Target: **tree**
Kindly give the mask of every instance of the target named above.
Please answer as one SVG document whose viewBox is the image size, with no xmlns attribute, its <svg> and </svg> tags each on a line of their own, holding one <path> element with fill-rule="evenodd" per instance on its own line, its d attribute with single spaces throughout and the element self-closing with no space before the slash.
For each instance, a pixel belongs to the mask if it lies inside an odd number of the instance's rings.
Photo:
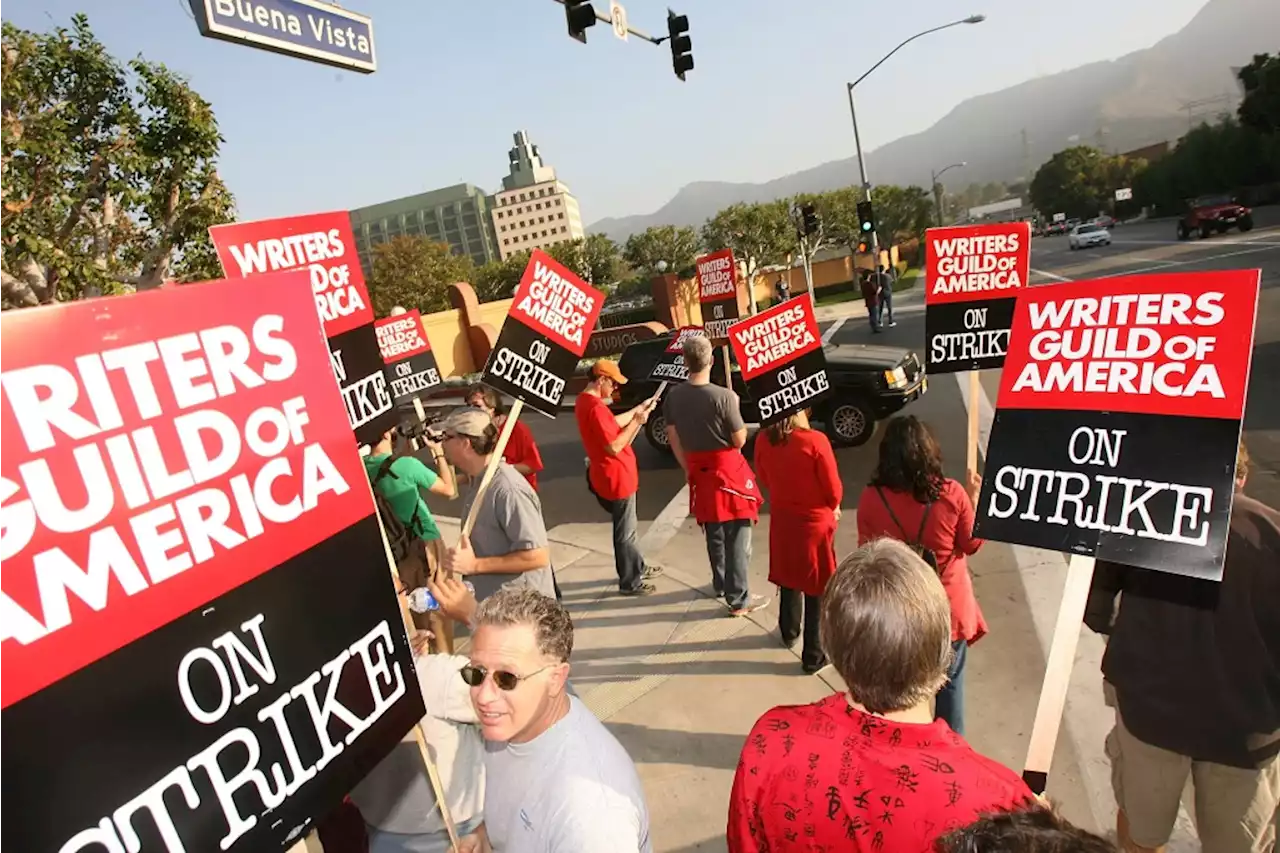
<svg viewBox="0 0 1280 853">
<path fill-rule="evenodd" d="M 833 237 L 833 228 L 840 202 L 836 192 L 818 193 L 804 193 L 796 195 L 791 202 L 793 231 L 798 242 L 798 252 L 806 261 L 811 262 L 818 252 L 836 242 Z M 803 235 L 803 220 L 800 207 L 808 204 L 813 205 L 817 223 L 817 229 L 813 235 Z"/>
<path fill-rule="evenodd" d="M 210 104 L 193 91 L 185 80 L 164 66 L 138 58 L 123 66 L 95 39 L 85 15 L 75 15 L 70 26 L 40 35 L 3 23 L 0 112 L 0 200 L 2 204 L 0 288 L 4 307 L 31 306 L 95 294 L 156 287 L 174 274 L 185 280 L 219 277 L 221 273 L 207 235 L 208 226 L 232 220 L 235 202 L 216 172 L 216 160 L 222 141 Z"/>
<path fill-rule="evenodd" d="M 1184 200 L 1201 195 L 1229 192 L 1244 187 L 1261 186 L 1280 181 L 1280 133 L 1264 133 L 1228 119 L 1213 125 L 1203 124 L 1187 133 L 1170 152 L 1138 173 L 1133 182 L 1135 202 L 1152 208 L 1159 214 L 1182 213 Z"/>
<path fill-rule="evenodd" d="M 1036 172 L 1031 184 L 1030 193 L 1033 204 L 1044 216 L 1061 212 L 1070 217 L 1086 218 L 1095 216 L 1112 204 L 1115 189 L 1130 186 L 1144 162 L 1140 160 L 1130 160 L 1121 156 L 1109 156 L 1089 146 L 1076 146 L 1058 152 Z"/>
<path fill-rule="evenodd" d="M 469 255 L 453 255 L 449 244 L 433 242 L 423 237 L 403 235 L 373 246 L 372 271 L 367 283 L 376 314 L 385 317 L 397 305 L 410 309 L 417 308 L 424 314 L 449 308 L 448 285 L 473 278 L 474 267 Z"/>
<path fill-rule="evenodd" d="M 1264 133 L 1280 133 L 1280 55 L 1260 54 L 1254 56 L 1251 62 L 1239 70 L 1238 77 L 1246 92 L 1238 110 L 1239 121 L 1243 125 Z"/>
<path fill-rule="evenodd" d="M 627 240 L 621 255 L 632 268 L 648 276 L 658 273 L 660 264 L 665 263 L 667 271 L 679 274 L 687 273 L 693 266 L 698 247 L 698 235 L 693 227 L 652 226 L 641 233 L 631 235 Z"/>
<path fill-rule="evenodd" d="M 756 274 L 761 267 L 784 261 L 795 246 L 794 230 L 786 200 L 753 204 L 737 203 L 720 211 L 703 225 L 701 232 L 703 248 L 710 251 L 726 248 L 732 248 L 736 260 L 744 263 L 749 292 L 754 297 L 754 283 Z"/>
<path fill-rule="evenodd" d="M 934 218 L 933 200 L 926 189 L 916 186 L 881 185 L 873 188 L 872 195 L 877 231 L 881 243 L 888 247 L 899 242 L 923 237 L 925 230 L 933 224 Z"/>
<path fill-rule="evenodd" d="M 579 276 L 585 281 L 602 290 L 618 281 L 624 274 L 617 244 L 604 234 L 591 234 L 586 237 L 554 244 L 546 249 L 547 254 Z"/>
<path fill-rule="evenodd" d="M 481 303 L 511 298 L 522 277 L 525 270 L 528 265 L 531 252 L 522 251 L 508 257 L 505 261 L 494 260 L 478 268 L 474 274 L 472 284 Z"/>
</svg>

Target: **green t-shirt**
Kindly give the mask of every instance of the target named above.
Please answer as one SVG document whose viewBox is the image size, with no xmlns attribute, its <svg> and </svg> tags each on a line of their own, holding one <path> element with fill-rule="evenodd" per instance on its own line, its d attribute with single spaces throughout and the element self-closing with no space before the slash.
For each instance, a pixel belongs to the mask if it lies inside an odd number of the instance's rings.
<svg viewBox="0 0 1280 853">
<path fill-rule="evenodd" d="M 415 457 L 402 455 L 392 463 L 389 472 L 373 486 L 386 500 L 397 517 L 416 535 L 424 541 L 440 540 L 441 534 L 428 507 L 421 494 L 420 489 L 430 489 L 439 479 L 438 474 Z M 366 471 L 372 483 L 389 454 L 364 457 Z"/>
</svg>

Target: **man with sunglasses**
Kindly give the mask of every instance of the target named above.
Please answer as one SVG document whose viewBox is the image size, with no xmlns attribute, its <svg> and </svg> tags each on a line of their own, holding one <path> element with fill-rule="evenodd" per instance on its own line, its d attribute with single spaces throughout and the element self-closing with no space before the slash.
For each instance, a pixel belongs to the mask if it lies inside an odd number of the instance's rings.
<svg viewBox="0 0 1280 853">
<path fill-rule="evenodd" d="M 463 536 L 444 556 L 444 566 L 450 573 L 466 576 L 474 584 L 476 600 L 482 600 L 503 587 L 528 587 L 553 598 L 555 593 L 550 564 L 549 542 L 538 496 L 524 476 L 506 462 L 500 460 L 488 487 L 483 495 L 470 536 Z M 441 424 L 444 454 L 449 463 L 469 478 L 463 494 L 462 517 L 466 518 L 470 512 L 485 470 L 497 446 L 498 430 L 487 411 L 472 407 L 463 407 L 450 414 Z"/>
<path fill-rule="evenodd" d="M 566 691 L 574 629 L 568 613 L 558 602 L 529 589 L 503 589 L 481 602 L 474 612 L 470 662 L 459 671 L 468 687 L 486 745 L 485 824 L 494 849 L 500 853 L 652 853 L 647 807 L 636 767 L 623 747 L 585 705 Z"/>
</svg>

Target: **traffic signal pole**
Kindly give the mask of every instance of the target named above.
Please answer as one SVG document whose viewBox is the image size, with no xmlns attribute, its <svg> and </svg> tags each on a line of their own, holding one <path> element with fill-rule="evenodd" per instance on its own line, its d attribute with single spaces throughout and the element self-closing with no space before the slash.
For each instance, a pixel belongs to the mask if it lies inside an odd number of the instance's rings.
<svg viewBox="0 0 1280 853">
<path fill-rule="evenodd" d="M 868 179 L 864 156 L 862 151 L 853 95 L 855 83 L 847 83 L 847 91 L 851 117 L 855 139 L 856 151 L 860 173 L 861 185 L 864 192 L 866 201 L 872 201 L 871 190 L 871 185 Z M 871 244 L 874 263 L 878 269 L 879 261 L 879 254 L 878 229 L 872 229 Z"/>
</svg>

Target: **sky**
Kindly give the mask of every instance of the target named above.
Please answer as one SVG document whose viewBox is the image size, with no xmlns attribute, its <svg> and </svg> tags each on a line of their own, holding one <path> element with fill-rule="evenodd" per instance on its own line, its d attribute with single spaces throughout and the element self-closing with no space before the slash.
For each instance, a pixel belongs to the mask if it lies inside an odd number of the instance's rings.
<svg viewBox="0 0 1280 853">
<path fill-rule="evenodd" d="M 353 208 L 462 182 L 493 192 L 501 186 L 514 131 L 524 130 L 580 201 L 584 221 L 655 211 L 686 184 L 698 181 L 761 182 L 854 153 L 844 87 L 903 39 L 923 29 L 981 12 L 988 20 L 923 37 L 900 51 L 858 87 L 859 127 L 866 151 L 929 126 L 966 98 L 1146 47 L 1186 25 L 1206 0 L 1109 0 L 1102 15 L 1081 16 L 1079 5 L 1038 0 L 901 0 L 887 5 L 847 0 L 633 0 L 624 2 L 632 26 L 665 36 L 667 2 L 689 18 L 695 68 L 682 84 L 673 74 L 668 46 L 618 40 L 603 22 L 590 29 L 586 46 L 568 37 L 562 7 L 550 0 L 343 0 L 342 6 L 373 17 L 378 70 L 369 76 L 202 37 L 185 0 L 5 0 L 0 16 L 26 29 L 49 30 L 84 9 L 96 34 L 118 59 L 141 55 L 183 73 L 214 108 L 224 139 L 219 171 L 235 195 L 241 220 Z M 608 0 L 595 0 L 596 10 L 607 13 Z"/>
</svg>

